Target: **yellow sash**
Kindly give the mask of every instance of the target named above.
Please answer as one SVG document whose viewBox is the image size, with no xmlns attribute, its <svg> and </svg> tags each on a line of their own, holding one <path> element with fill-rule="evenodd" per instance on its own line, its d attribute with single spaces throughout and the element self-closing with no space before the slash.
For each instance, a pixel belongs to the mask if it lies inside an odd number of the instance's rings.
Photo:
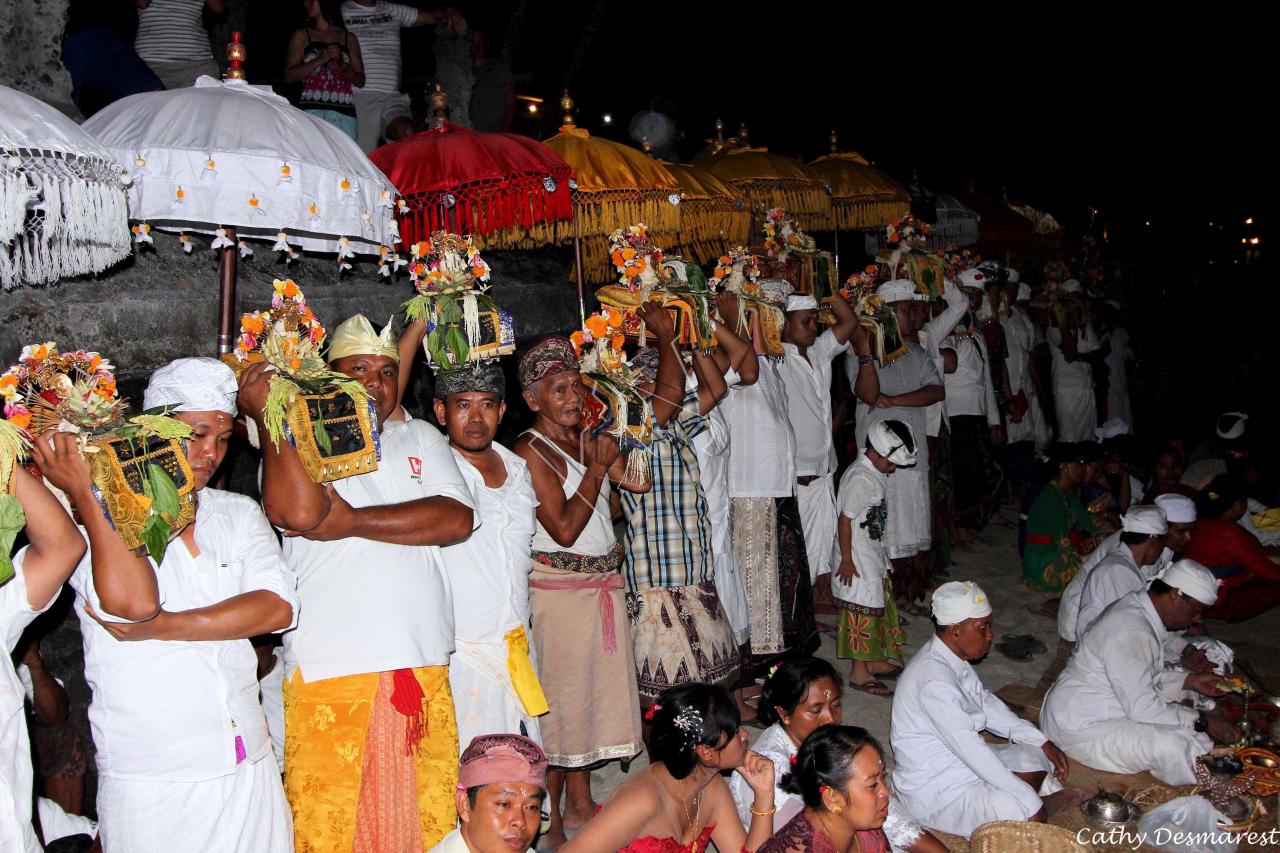
<svg viewBox="0 0 1280 853">
<path fill-rule="evenodd" d="M 516 626 L 503 637 L 507 647 L 507 666 L 512 685 L 526 712 L 532 718 L 548 713 L 549 709 L 548 703 L 530 658 L 528 639 L 523 626 Z"/>
</svg>

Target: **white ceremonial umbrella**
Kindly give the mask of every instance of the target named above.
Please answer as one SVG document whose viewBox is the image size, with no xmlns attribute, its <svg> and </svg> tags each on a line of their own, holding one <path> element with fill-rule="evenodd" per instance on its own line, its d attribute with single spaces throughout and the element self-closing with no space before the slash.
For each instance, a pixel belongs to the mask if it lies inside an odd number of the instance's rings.
<svg viewBox="0 0 1280 853">
<path fill-rule="evenodd" d="M 20 284 L 45 284 L 63 277 L 101 271 L 130 254 L 130 238 L 122 167 L 110 151 L 57 109 L 24 93 L 0 85 L 0 282 L 6 290 Z"/>
<path fill-rule="evenodd" d="M 287 252 L 291 244 L 312 251 L 337 252 L 339 265 L 354 253 L 375 254 L 399 241 L 394 216 L 396 190 L 350 138 L 337 128 L 298 109 L 266 87 L 201 76 L 193 88 L 137 94 L 115 102 L 93 116 L 83 127 L 111 150 L 130 173 L 129 218 L 136 221 L 139 242 L 149 242 L 148 228 L 217 235 L 213 247 L 222 249 L 219 352 L 230 352 L 234 339 L 234 289 L 237 242 L 246 239 L 268 240 Z"/>
</svg>

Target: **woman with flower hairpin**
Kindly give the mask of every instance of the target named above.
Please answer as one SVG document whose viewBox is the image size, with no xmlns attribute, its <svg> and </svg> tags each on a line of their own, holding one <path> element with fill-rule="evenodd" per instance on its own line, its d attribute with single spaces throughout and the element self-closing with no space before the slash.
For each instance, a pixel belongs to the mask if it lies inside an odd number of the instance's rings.
<svg viewBox="0 0 1280 853">
<path fill-rule="evenodd" d="M 844 718 L 840 678 L 831 664 L 819 658 L 809 657 L 789 660 L 774 668 L 766 678 L 759 706 L 760 719 L 770 724 L 752 746 L 754 751 L 770 760 L 774 767 L 775 777 L 773 826 L 779 831 L 806 807 L 803 798 L 780 787 L 782 779 L 792 768 L 801 747 L 813 732 L 823 727 L 839 726 Z M 945 847 L 939 840 L 916 823 L 898 800 L 891 795 L 889 811 L 882 829 L 890 844 L 890 850 L 914 853 L 944 853 Z M 742 822 L 750 822 L 753 794 L 740 777 L 734 776 L 728 781 Z"/>
<path fill-rule="evenodd" d="M 774 771 L 771 762 L 749 749 L 735 701 L 726 689 L 691 682 L 665 691 L 646 714 L 652 726 L 650 741 L 651 767 L 618 786 L 602 809 L 560 850 L 564 853 L 607 850 L 622 853 L 703 853 L 711 842 L 724 853 L 759 850 L 772 833 Z M 750 829 L 744 834 L 729 787 L 719 773 L 734 769 L 754 792 Z"/>
</svg>

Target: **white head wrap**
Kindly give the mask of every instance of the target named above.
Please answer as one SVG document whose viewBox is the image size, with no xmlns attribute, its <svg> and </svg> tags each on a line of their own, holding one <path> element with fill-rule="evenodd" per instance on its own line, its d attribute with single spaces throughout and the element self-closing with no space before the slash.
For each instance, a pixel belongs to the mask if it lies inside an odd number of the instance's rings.
<svg viewBox="0 0 1280 853">
<path fill-rule="evenodd" d="M 1168 523 L 1194 523 L 1197 519 L 1195 503 L 1192 499 L 1181 494 L 1173 493 L 1169 493 L 1158 496 L 1154 501 L 1155 505 L 1164 510 Z"/>
<path fill-rule="evenodd" d="M 1032 297 L 1032 290 L 1030 286 L 1024 283 L 1019 283 L 1018 286 L 1015 302 L 1029 301 Z"/>
<path fill-rule="evenodd" d="M 234 417 L 237 413 L 236 400 L 238 385 L 235 375 L 227 365 L 216 359 L 205 357 L 192 357 L 174 360 L 153 373 L 143 396 L 144 410 L 167 405 L 177 412 L 219 411 Z"/>
<path fill-rule="evenodd" d="M 1164 510 L 1158 506 L 1150 505 L 1138 505 L 1131 507 L 1122 517 L 1122 531 L 1127 532 L 1151 535 L 1160 535 L 1167 533 L 1167 520 Z"/>
<path fill-rule="evenodd" d="M 900 421 L 896 421 L 906 432 L 910 439 L 908 444 L 889 426 L 887 421 L 877 421 L 868 428 L 867 438 L 873 448 L 892 463 L 900 467 L 914 465 L 917 457 L 915 438 L 910 426 Z"/>
<path fill-rule="evenodd" d="M 974 582 L 967 581 L 963 582 L 953 581 L 942 584 L 934 591 L 932 599 L 932 611 L 935 621 L 940 625 L 951 625 L 973 618 L 984 618 L 993 612 L 988 598 L 982 589 Z"/>
<path fill-rule="evenodd" d="M 876 291 L 876 295 L 886 303 L 891 303 L 903 301 L 926 301 L 927 297 L 921 294 L 914 283 L 905 279 L 896 279 L 881 284 Z"/>
<path fill-rule="evenodd" d="M 975 268 L 969 268 L 961 271 L 957 276 L 956 279 L 959 286 L 965 288 L 985 289 L 988 281 L 988 275 L 984 272 Z"/>
<path fill-rule="evenodd" d="M 335 329 L 330 337 L 330 347 L 328 355 L 330 362 L 353 355 L 367 355 L 384 356 L 398 362 L 399 354 L 396 341 L 393 337 L 393 324 L 391 319 L 379 334 L 363 314 L 356 314 L 346 320 Z"/>
<path fill-rule="evenodd" d="M 1014 268 L 1010 267 L 1006 269 L 1006 282 L 1014 284 L 1019 284 L 1021 280 L 1019 272 Z"/>
<path fill-rule="evenodd" d="M 1169 586 L 1179 590 L 1186 595 L 1208 606 L 1212 606 L 1217 600 L 1220 583 L 1208 568 L 1197 562 L 1186 558 L 1175 562 L 1155 576 Z"/>
<path fill-rule="evenodd" d="M 1082 288 L 1080 281 L 1076 279 L 1067 279 L 1061 283 L 1060 289 L 1065 293 L 1076 293 L 1081 292 Z"/>
<path fill-rule="evenodd" d="M 1108 420 L 1102 426 L 1095 428 L 1095 436 L 1099 442 L 1122 435 L 1132 435 L 1132 427 L 1122 418 L 1116 417 Z"/>
<path fill-rule="evenodd" d="M 1242 437 L 1245 432 L 1248 415 L 1241 412 L 1228 412 L 1219 417 L 1216 427 L 1217 436 L 1225 440 L 1233 440 Z"/>
<path fill-rule="evenodd" d="M 815 310 L 819 307 L 816 299 L 811 295 L 806 294 L 804 295 L 788 295 L 785 311 L 789 312 L 805 310 Z"/>
</svg>

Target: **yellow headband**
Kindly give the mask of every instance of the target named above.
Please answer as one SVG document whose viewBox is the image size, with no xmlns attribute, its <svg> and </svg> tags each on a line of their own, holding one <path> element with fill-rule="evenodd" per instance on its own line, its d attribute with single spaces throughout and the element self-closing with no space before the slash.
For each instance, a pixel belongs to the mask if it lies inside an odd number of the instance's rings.
<svg viewBox="0 0 1280 853">
<path fill-rule="evenodd" d="M 396 340 L 392 336 L 392 323 L 391 319 L 379 334 L 363 314 L 356 314 L 345 321 L 334 330 L 330 338 L 329 358 L 330 362 L 353 355 L 366 355 L 385 356 L 398 363 L 399 357 Z"/>
</svg>

